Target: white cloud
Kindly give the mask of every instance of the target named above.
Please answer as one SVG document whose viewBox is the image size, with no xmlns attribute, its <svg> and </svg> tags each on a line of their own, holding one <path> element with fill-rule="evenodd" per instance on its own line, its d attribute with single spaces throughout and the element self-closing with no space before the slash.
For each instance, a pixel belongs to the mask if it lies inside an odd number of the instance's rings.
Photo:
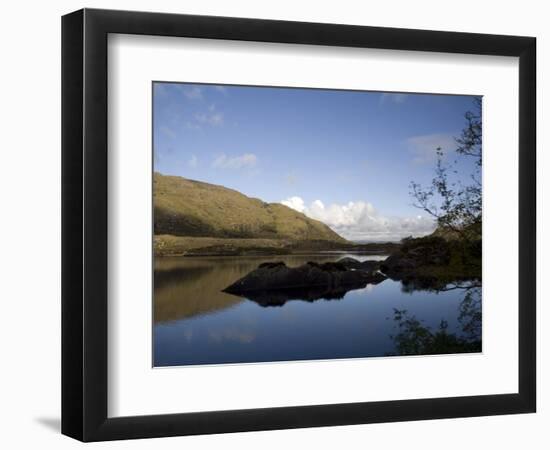
<svg viewBox="0 0 550 450">
<path fill-rule="evenodd" d="M 286 206 L 299 212 L 303 213 L 305 209 L 305 205 L 303 199 L 297 196 L 292 196 L 294 197 L 291 197 L 286 200 L 282 200 L 281 203 Z"/>
<path fill-rule="evenodd" d="M 223 113 L 216 111 L 215 105 L 211 105 L 208 109 L 208 113 L 198 113 L 194 115 L 196 121 L 201 124 L 205 124 L 215 126 L 221 126 L 224 122 L 224 117 Z"/>
<path fill-rule="evenodd" d="M 430 134 L 428 135 L 421 135 L 408 138 L 406 141 L 413 156 L 413 162 L 416 164 L 433 164 L 437 158 L 436 150 L 439 146 L 445 154 L 456 149 L 456 142 L 452 134 Z"/>
<path fill-rule="evenodd" d="M 196 99 L 202 99 L 202 89 L 196 86 L 192 86 L 194 87 L 184 87 L 181 89 L 184 95 L 189 99 L 195 100 Z"/>
<path fill-rule="evenodd" d="M 430 218 L 419 215 L 411 217 L 386 217 L 379 214 L 371 203 L 361 201 L 344 204 L 332 204 L 326 207 L 321 200 L 316 200 L 307 206 L 301 197 L 295 196 L 282 201 L 281 203 L 304 214 L 309 217 L 323 222 L 343 237 L 355 241 L 363 240 L 368 241 L 395 241 L 408 236 L 420 236 L 427 235 L 435 230 L 435 222 Z"/>
<path fill-rule="evenodd" d="M 191 168 L 196 168 L 198 165 L 198 158 L 195 156 L 197 155 L 192 155 L 188 162 L 188 166 Z"/>
<path fill-rule="evenodd" d="M 408 97 L 408 94 L 398 93 L 383 93 L 381 97 L 380 96 L 380 101 L 382 104 L 388 102 L 396 103 L 399 104 L 405 102 Z"/>
<path fill-rule="evenodd" d="M 235 169 L 252 168 L 256 166 L 257 162 L 257 155 L 250 153 L 246 153 L 241 155 L 230 157 L 223 153 L 213 161 L 212 165 L 214 168 L 231 169 Z"/>
</svg>

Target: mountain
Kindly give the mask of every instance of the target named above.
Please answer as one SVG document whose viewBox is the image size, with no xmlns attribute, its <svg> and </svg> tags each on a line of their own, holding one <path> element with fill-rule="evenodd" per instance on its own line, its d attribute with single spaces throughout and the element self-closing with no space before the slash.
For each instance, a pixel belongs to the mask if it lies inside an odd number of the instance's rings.
<svg viewBox="0 0 550 450">
<path fill-rule="evenodd" d="M 300 213 L 279 203 L 267 203 L 255 198 L 248 197 L 237 191 L 220 186 L 175 176 L 166 176 L 159 173 L 153 173 L 154 235 L 165 235 L 195 237 L 254 239 L 272 239 L 296 242 L 311 241 L 327 241 L 333 243 L 350 243 L 321 222 L 311 219 Z"/>
</svg>

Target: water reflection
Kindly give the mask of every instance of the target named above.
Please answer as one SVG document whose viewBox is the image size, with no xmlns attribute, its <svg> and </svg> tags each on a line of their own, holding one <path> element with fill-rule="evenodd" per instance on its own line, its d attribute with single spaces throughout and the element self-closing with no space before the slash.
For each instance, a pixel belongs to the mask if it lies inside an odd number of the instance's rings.
<svg viewBox="0 0 550 450">
<path fill-rule="evenodd" d="M 247 293 L 246 298 L 264 307 L 275 306 L 284 306 L 288 301 L 297 300 L 309 302 L 313 302 L 319 300 L 342 300 L 346 294 L 355 289 L 346 288 L 342 287 L 338 288 L 329 288 L 322 286 L 315 286 L 307 288 L 296 288 L 274 289 L 262 291 L 255 291 Z"/>
<path fill-rule="evenodd" d="M 154 365 L 159 366 L 348 358 L 408 354 L 450 353 L 441 346 L 443 332 L 448 343 L 471 342 L 471 347 L 463 347 L 463 351 L 481 351 L 481 289 L 455 289 L 446 291 L 418 290 L 391 280 L 351 291 L 338 293 L 316 292 L 301 292 L 285 293 L 282 297 L 257 298 L 252 301 L 222 292 L 224 288 L 245 275 L 262 263 L 274 259 L 269 257 L 218 257 L 190 258 L 164 257 L 155 260 L 154 335 Z M 308 261 L 325 262 L 337 260 L 346 255 L 320 254 L 277 257 L 289 266 L 300 266 Z M 350 255 L 358 260 L 383 259 L 385 256 Z M 267 304 L 285 305 L 277 308 L 265 308 Z M 309 301 L 288 301 L 296 299 Z"/>
<path fill-rule="evenodd" d="M 271 261 L 274 257 L 199 257 L 193 258 L 171 257 L 156 257 L 155 261 L 154 280 L 154 317 L 155 323 L 161 322 L 174 321 L 222 310 L 241 303 L 245 298 L 231 295 L 222 291 L 226 287 L 256 268 L 261 263 Z M 293 255 L 276 258 L 291 267 L 297 267 L 311 260 L 319 262 L 328 262 L 336 260 L 342 257 L 351 256 L 359 260 L 383 260 L 385 255 L 364 255 L 336 254 L 332 252 L 327 254 L 305 255 Z M 308 295 L 305 289 L 303 292 L 289 293 L 287 300 L 304 295 L 304 299 L 312 299 L 317 295 L 313 292 Z M 335 294 L 334 298 L 341 298 L 346 292 L 342 292 L 340 297 Z M 320 299 L 323 293 L 318 293 Z"/>
<path fill-rule="evenodd" d="M 481 288 L 476 281 L 469 284 L 447 287 L 441 290 L 446 291 L 457 289 L 462 289 L 466 292 L 459 304 L 457 318 L 459 326 L 455 332 L 449 332 L 449 322 L 443 318 L 435 329 L 425 325 L 414 315 L 405 310 L 394 309 L 394 321 L 398 330 L 398 334 L 390 336 L 395 343 L 395 352 L 388 353 L 388 355 L 422 355 L 481 352 L 482 348 L 481 334 L 482 328 L 481 295 Z"/>
</svg>

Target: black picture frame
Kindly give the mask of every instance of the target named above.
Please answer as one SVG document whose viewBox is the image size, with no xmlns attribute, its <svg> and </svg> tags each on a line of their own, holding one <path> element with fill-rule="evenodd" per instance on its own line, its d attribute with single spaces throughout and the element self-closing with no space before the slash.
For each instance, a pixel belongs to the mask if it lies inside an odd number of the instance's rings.
<svg viewBox="0 0 550 450">
<path fill-rule="evenodd" d="M 251 19 L 84 9 L 62 17 L 62 433 L 83 441 L 92 441 L 339 425 L 479 416 L 536 412 L 536 88 L 536 38 L 525 37 L 264 20 Z M 107 37 L 109 33 L 202 38 L 299 44 L 507 56 L 519 56 L 519 292 L 509 292 L 519 300 L 519 393 L 473 396 L 271 408 L 109 418 L 107 414 L 108 385 L 107 372 L 107 274 L 108 260 L 107 193 Z"/>
</svg>

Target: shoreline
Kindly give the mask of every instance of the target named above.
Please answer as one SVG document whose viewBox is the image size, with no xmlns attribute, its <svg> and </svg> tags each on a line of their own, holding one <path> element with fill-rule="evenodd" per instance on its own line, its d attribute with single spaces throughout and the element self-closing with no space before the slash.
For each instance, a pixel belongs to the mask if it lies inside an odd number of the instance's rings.
<svg viewBox="0 0 550 450">
<path fill-rule="evenodd" d="M 383 251 L 350 251 L 343 249 L 345 250 L 331 251 L 305 251 L 278 253 L 246 253 L 238 254 L 216 253 L 190 253 L 184 254 L 180 253 L 162 254 L 154 254 L 154 258 L 186 258 L 190 259 L 195 258 L 222 257 L 241 257 L 245 258 L 254 257 L 287 256 L 317 256 L 324 255 L 328 257 L 332 255 L 336 256 L 340 255 L 375 256 L 389 256 L 390 253 Z"/>
<path fill-rule="evenodd" d="M 173 256 L 178 257 L 234 256 L 274 256 L 320 254 L 341 254 L 346 253 L 350 254 L 365 255 L 389 254 L 400 248 L 401 244 L 388 242 L 359 244 L 359 243 L 342 244 L 341 242 L 321 241 L 296 241 L 260 238 L 231 238 L 155 235 L 153 239 L 153 253 L 155 257 Z"/>
<path fill-rule="evenodd" d="M 437 236 L 406 240 L 399 244 L 379 244 L 345 245 L 322 242 L 304 242 L 283 246 L 280 241 L 275 242 L 278 247 L 257 247 L 258 240 L 231 240 L 230 244 L 225 241 L 223 245 L 214 245 L 204 246 L 205 242 L 213 243 L 205 239 L 194 240 L 195 247 L 179 254 L 167 252 L 160 255 L 155 253 L 155 258 L 169 257 L 186 259 L 231 258 L 256 258 L 265 260 L 271 258 L 270 264 L 283 264 L 284 257 L 321 257 L 322 261 L 333 260 L 337 263 L 342 260 L 346 270 L 354 271 L 364 266 L 365 261 L 354 260 L 361 256 L 372 256 L 366 260 L 377 261 L 378 270 L 388 278 L 401 281 L 407 288 L 439 290 L 451 283 L 459 284 L 466 280 L 476 280 L 480 285 L 482 276 L 479 246 L 477 241 L 449 241 Z M 263 244 L 274 242 L 265 240 Z M 338 267 L 338 271 L 342 271 L 342 267 Z"/>
</svg>

